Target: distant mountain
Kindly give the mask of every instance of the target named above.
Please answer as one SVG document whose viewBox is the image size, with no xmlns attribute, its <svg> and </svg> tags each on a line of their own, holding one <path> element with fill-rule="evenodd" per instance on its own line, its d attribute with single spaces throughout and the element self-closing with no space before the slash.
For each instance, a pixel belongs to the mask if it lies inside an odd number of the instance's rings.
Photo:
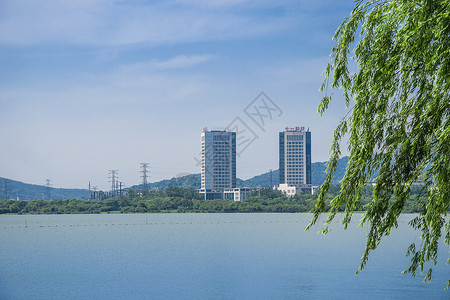
<svg viewBox="0 0 450 300">
<path fill-rule="evenodd" d="M 186 187 L 191 187 L 199 189 L 201 185 L 201 173 L 193 174 L 183 176 L 148 184 L 148 188 L 158 189 L 162 189 L 173 186 Z M 237 187 L 246 187 L 250 188 L 263 187 L 270 187 L 278 184 L 279 180 L 279 170 L 273 170 L 271 175 L 271 171 L 253 177 L 249 179 L 244 180 L 237 178 Z M 321 185 L 324 181 L 326 177 L 326 162 L 316 162 L 311 164 L 312 178 L 312 183 L 315 187 Z M 348 157 L 343 157 L 338 162 L 336 170 L 336 174 L 332 181 L 334 184 L 343 179 L 348 161 Z M 142 185 L 137 185 L 130 187 L 134 189 L 142 189 Z"/>
<path fill-rule="evenodd" d="M 183 176 L 174 177 L 170 179 L 167 179 L 152 183 L 148 183 L 147 186 L 148 189 L 164 189 L 167 187 L 192 187 L 198 189 L 201 187 L 201 174 L 200 173 L 196 174 L 190 174 Z M 132 189 L 136 189 L 140 190 L 144 188 L 141 183 L 140 185 L 136 185 L 129 187 Z"/>
<path fill-rule="evenodd" d="M 251 178 L 242 182 L 242 186 L 238 184 L 239 187 L 267 187 L 275 185 L 279 184 L 279 170 L 273 170 L 271 175 L 270 171 L 257 176 Z M 312 183 L 314 186 L 318 186 L 322 184 L 326 177 L 326 162 L 316 162 L 311 164 L 312 179 Z M 346 169 L 348 162 L 348 157 L 342 157 L 338 162 L 335 176 L 332 181 L 334 183 L 338 183 L 344 177 Z"/>
<path fill-rule="evenodd" d="M 318 186 L 322 184 L 325 180 L 326 176 L 326 162 L 316 162 L 311 164 L 312 174 L 312 183 L 314 186 Z M 342 180 L 345 174 L 347 165 L 348 163 L 348 156 L 347 156 L 340 158 L 337 164 L 336 171 L 334 178 L 332 179 L 332 183 L 337 183 Z"/>
<path fill-rule="evenodd" d="M 6 189 L 7 199 L 37 200 L 42 199 L 47 199 L 47 186 L 28 184 L 0 177 L 0 199 L 4 199 L 3 185 Z M 199 189 L 201 185 L 201 174 L 191 174 L 189 175 L 181 176 L 152 183 L 148 183 L 148 189 L 164 189 L 167 187 L 191 187 Z M 246 187 L 250 188 L 263 187 L 269 187 L 278 184 L 279 174 L 279 170 L 273 170 L 256 176 L 246 180 L 237 178 L 237 187 Z M 71 198 L 82 199 L 88 199 L 88 189 L 74 189 L 50 188 L 50 193 L 51 199 L 67 199 Z M 326 176 L 326 162 L 316 162 L 311 165 L 312 173 L 312 184 L 316 186 L 322 184 Z M 348 157 L 343 157 L 338 162 L 335 176 L 332 182 L 337 183 L 343 178 L 348 162 Z M 142 185 L 133 185 L 131 189 L 142 189 Z"/>
<path fill-rule="evenodd" d="M 191 187 L 197 189 L 201 189 L 201 173 L 195 174 L 190 174 L 183 176 L 175 177 L 171 179 L 168 179 L 152 183 L 148 183 L 147 186 L 148 189 L 164 189 L 167 187 L 184 187 L 186 188 Z M 242 187 L 246 186 L 244 180 L 237 178 L 237 186 Z M 129 187 L 132 189 L 139 189 L 137 190 L 143 189 L 143 185 L 142 184 L 136 185 Z"/>
<path fill-rule="evenodd" d="M 29 184 L 5 178 L 0 177 L 0 199 L 4 199 L 6 193 L 6 199 L 34 200 L 48 199 L 47 191 L 48 191 L 46 186 Z M 88 199 L 88 189 L 75 189 L 53 188 L 50 187 L 50 199 L 67 199 L 71 198 L 82 199 Z"/>
<path fill-rule="evenodd" d="M 242 182 L 239 186 L 237 183 L 238 187 L 247 187 L 251 188 L 262 187 L 268 187 L 276 185 L 278 185 L 279 179 L 279 170 L 274 170 L 271 172 L 267 172 L 260 175 L 255 176 Z"/>
</svg>

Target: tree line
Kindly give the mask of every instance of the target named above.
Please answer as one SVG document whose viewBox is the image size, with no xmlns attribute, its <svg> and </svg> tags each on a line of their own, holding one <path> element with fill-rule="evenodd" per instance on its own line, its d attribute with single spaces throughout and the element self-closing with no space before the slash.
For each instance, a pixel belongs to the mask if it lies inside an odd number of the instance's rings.
<svg viewBox="0 0 450 300">
<path fill-rule="evenodd" d="M 203 200 L 195 188 L 167 187 L 166 189 L 145 191 L 129 190 L 128 195 L 105 199 L 99 201 L 74 199 L 58 200 L 0 200 L 0 214 L 84 214 L 117 213 L 210 213 L 286 212 L 293 213 L 308 212 L 313 209 L 320 191 L 316 190 L 315 194 L 300 194 L 290 198 L 286 197 L 282 192 L 273 190 L 269 188 L 263 188 L 253 191 L 248 199 L 238 202 L 230 200 Z M 411 213 L 421 212 L 427 202 L 427 195 L 420 193 L 421 189 L 416 186 L 409 200 L 405 203 L 404 212 Z M 365 187 L 362 192 L 361 205 L 354 210 L 363 212 L 372 199 L 372 187 Z M 340 184 L 331 185 L 326 197 L 327 209 L 330 207 L 330 201 L 340 192 Z M 346 208 L 342 207 L 341 212 Z"/>
</svg>

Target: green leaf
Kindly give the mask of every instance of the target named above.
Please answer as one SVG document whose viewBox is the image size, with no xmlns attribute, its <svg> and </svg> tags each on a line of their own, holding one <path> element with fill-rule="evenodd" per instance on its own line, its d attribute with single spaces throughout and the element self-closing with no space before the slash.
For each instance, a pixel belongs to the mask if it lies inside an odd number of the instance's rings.
<svg viewBox="0 0 450 300">
<path fill-rule="evenodd" d="M 343 90 L 344 106 L 352 108 L 335 129 L 331 146 L 326 179 L 320 189 L 312 220 L 307 229 L 317 222 L 319 215 L 327 209 L 324 200 L 335 172 L 336 164 L 341 154 L 341 143 L 344 136 L 348 137 L 347 147 L 350 153 L 346 174 L 342 180 L 340 193 L 330 203 L 327 226 L 341 208 L 345 207 L 343 224 L 346 228 L 350 223 L 353 211 L 361 205 L 361 190 L 377 173 L 375 186 L 371 201 L 365 205 L 366 211 L 361 224 L 369 224 L 366 246 L 358 272 L 364 269 L 371 251 L 375 250 L 383 237 L 390 234 L 397 226 L 397 220 L 410 196 L 413 183 L 421 178 L 428 196 L 423 213 L 409 224 L 421 233 L 421 245 L 408 248 L 407 254 L 411 259 L 411 266 L 404 271 L 414 276 L 418 267 L 422 273 L 425 265 L 430 263 L 436 265 L 439 240 L 445 230 L 445 244 L 450 244 L 450 224 L 444 220 L 450 206 L 450 0 L 409 1 L 399 0 L 381 1 L 373 0 L 367 1 L 359 0 L 350 14 L 339 26 L 333 38 L 335 44 L 331 52 L 331 59 L 324 72 L 325 78 L 320 90 L 327 92 L 318 106 L 318 112 L 321 116 L 327 110 L 332 99 L 328 94 L 328 87 Z M 424 281 L 431 280 L 432 269 L 429 268 Z M 349 63 L 357 65 L 356 71 L 352 72 Z"/>
</svg>

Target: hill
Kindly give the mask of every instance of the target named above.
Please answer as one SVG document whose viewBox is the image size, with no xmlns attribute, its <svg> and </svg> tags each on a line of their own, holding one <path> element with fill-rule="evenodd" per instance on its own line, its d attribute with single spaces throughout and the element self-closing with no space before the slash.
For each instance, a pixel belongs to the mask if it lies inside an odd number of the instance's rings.
<svg viewBox="0 0 450 300">
<path fill-rule="evenodd" d="M 242 185 L 237 185 L 240 187 L 267 187 L 271 186 L 272 181 L 272 186 L 279 184 L 279 170 L 273 170 L 271 176 L 270 171 L 254 177 L 249 179 L 242 182 Z M 326 177 L 326 162 L 316 162 L 311 164 L 312 182 L 313 186 L 318 186 L 322 184 Z M 348 163 L 348 157 L 342 157 L 338 162 L 336 170 L 336 174 L 332 181 L 334 183 L 338 183 L 343 177 L 345 175 L 346 167 Z"/>
<path fill-rule="evenodd" d="M 154 189 L 163 189 L 167 187 L 179 186 L 180 187 L 191 187 L 199 189 L 201 185 L 201 176 L 199 172 L 198 174 L 192 174 L 152 183 L 148 183 L 148 187 Z M 237 178 L 237 187 L 246 187 L 250 188 L 263 187 L 269 187 L 278 184 L 279 178 L 279 170 L 273 170 L 271 175 L 270 171 L 253 177 L 249 179 L 245 180 Z M 312 183 L 315 187 L 321 185 L 325 179 L 326 175 L 326 162 L 316 162 L 311 165 L 312 179 Z M 344 176 L 349 157 L 343 157 L 338 162 L 336 170 L 336 175 L 331 182 L 338 183 Z M 142 185 L 137 185 L 130 187 L 133 189 L 142 189 Z"/>
<path fill-rule="evenodd" d="M 316 163 L 312 163 L 311 167 L 312 177 L 312 183 L 314 186 L 318 186 L 322 184 L 325 180 L 326 176 L 326 162 L 314 162 Z M 346 170 L 346 169 L 348 162 L 348 156 L 347 156 L 340 158 L 337 164 L 335 177 L 332 179 L 332 183 L 338 183 L 344 177 Z"/>
<path fill-rule="evenodd" d="M 0 199 L 4 199 L 37 200 L 41 200 L 43 199 L 48 200 L 47 190 L 46 186 L 30 184 L 25 183 L 5 178 L 0 177 Z M 66 199 L 70 198 L 83 199 L 88 199 L 88 189 L 75 189 L 53 188 L 50 187 L 50 199 Z"/>
<path fill-rule="evenodd" d="M 146 184 L 148 189 L 164 189 L 167 187 L 191 187 L 199 189 L 201 184 L 201 174 L 200 173 L 196 174 L 190 174 L 183 176 L 174 177 L 170 179 L 167 179 L 156 182 Z M 134 185 L 129 188 L 140 190 L 143 189 L 142 183 L 138 185 Z"/>
<path fill-rule="evenodd" d="M 29 184 L 13 180 L 0 177 L 0 199 L 5 198 L 5 193 L 7 199 L 38 200 L 43 199 L 47 199 L 47 186 Z M 167 187 L 191 187 L 199 189 L 201 184 L 201 174 L 191 174 L 182 176 L 147 184 L 149 189 L 164 189 Z M 237 178 L 237 187 L 246 187 L 250 188 L 265 187 L 273 186 L 278 184 L 279 174 L 279 170 L 273 170 L 271 175 L 270 171 L 253 177 L 249 179 L 245 180 Z M 88 189 L 74 189 L 50 188 L 51 199 L 68 199 L 72 198 L 81 199 L 88 199 Z M 312 184 L 316 186 L 320 185 L 325 180 L 326 162 L 316 162 L 311 165 L 312 171 Z M 337 167 L 336 175 L 332 182 L 337 183 L 343 178 L 348 161 L 348 157 L 344 157 L 339 160 Z M 142 185 L 133 185 L 131 189 L 142 189 Z M 6 188 L 6 194 L 3 190 L 4 185 Z"/>
</svg>

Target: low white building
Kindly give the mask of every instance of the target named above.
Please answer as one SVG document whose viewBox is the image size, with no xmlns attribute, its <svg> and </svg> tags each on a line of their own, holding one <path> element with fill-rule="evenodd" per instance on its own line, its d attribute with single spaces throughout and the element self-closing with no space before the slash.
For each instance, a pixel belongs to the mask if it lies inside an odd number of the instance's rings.
<svg viewBox="0 0 450 300">
<path fill-rule="evenodd" d="M 243 201 L 247 199 L 249 197 L 252 190 L 253 189 L 247 188 L 235 188 L 231 189 L 225 189 L 224 192 L 224 199 L 227 199 L 237 201 Z"/>
<path fill-rule="evenodd" d="M 286 184 L 278 184 L 280 185 L 274 187 L 275 190 L 278 190 L 282 192 L 288 197 L 292 197 L 298 194 L 302 194 L 306 192 L 313 194 L 315 189 L 311 184 L 292 185 Z"/>
<path fill-rule="evenodd" d="M 206 200 L 215 200 L 220 199 L 224 200 L 243 201 L 247 199 L 250 195 L 252 189 L 248 188 L 228 188 L 230 189 L 213 190 L 205 189 L 201 189 L 200 188 L 199 193 L 203 195 L 205 201 Z"/>
</svg>

